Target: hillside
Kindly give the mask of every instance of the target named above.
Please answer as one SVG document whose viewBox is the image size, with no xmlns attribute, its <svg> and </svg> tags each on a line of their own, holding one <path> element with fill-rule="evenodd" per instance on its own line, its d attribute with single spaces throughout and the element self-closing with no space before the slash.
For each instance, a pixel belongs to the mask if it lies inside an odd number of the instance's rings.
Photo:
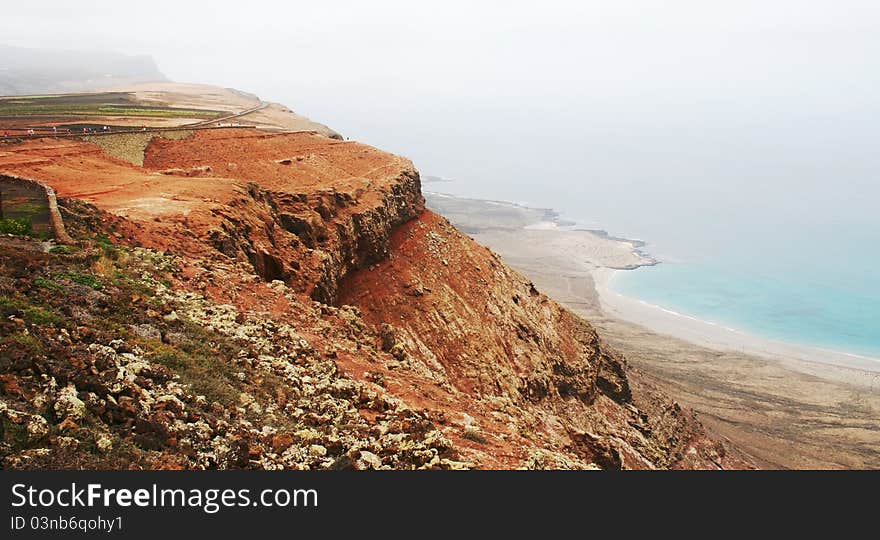
<svg viewBox="0 0 880 540">
<path fill-rule="evenodd" d="M 152 136 L 141 151 L 142 166 L 112 156 L 94 144 L 74 139 L 36 139 L 0 145 L 0 175 L 33 179 L 53 187 L 72 245 L 60 246 L 18 236 L 0 236 L 0 410 L 4 468 L 339 468 L 725 468 L 746 466 L 723 445 L 707 436 L 693 414 L 642 381 L 590 326 L 536 289 L 530 282 L 424 206 L 418 172 L 410 161 L 355 142 L 345 142 L 314 133 L 272 133 L 250 129 L 192 131 L 177 137 Z"/>
<path fill-rule="evenodd" d="M 333 138 L 342 139 L 341 135 L 324 125 L 313 121 L 279 104 L 262 101 L 258 96 L 232 89 L 207 85 L 166 82 L 129 85 L 121 89 L 71 94 L 10 96 L 0 97 L 0 131 L 11 136 L 27 135 L 31 129 L 38 135 L 77 135 L 87 131 L 98 136 L 156 128 L 215 127 L 247 126 L 276 131 L 312 131 Z M 149 137 L 139 143 L 144 145 Z"/>
</svg>

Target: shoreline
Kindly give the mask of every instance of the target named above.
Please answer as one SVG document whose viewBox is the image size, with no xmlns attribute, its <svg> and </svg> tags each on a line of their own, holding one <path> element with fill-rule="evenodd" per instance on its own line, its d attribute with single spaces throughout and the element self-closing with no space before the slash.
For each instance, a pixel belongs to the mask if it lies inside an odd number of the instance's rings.
<svg viewBox="0 0 880 540">
<path fill-rule="evenodd" d="M 729 350 L 766 357 L 785 362 L 799 361 L 880 373 L 880 359 L 841 351 L 775 340 L 759 336 L 718 323 L 705 320 L 619 293 L 612 288 L 613 277 L 621 270 L 599 267 L 592 271 L 593 279 L 602 309 L 610 315 L 648 328 L 659 333 L 669 335 L 703 347 L 719 350 Z"/>
<path fill-rule="evenodd" d="M 428 206 L 476 241 L 498 253 L 506 263 L 531 280 L 539 290 L 591 324 L 602 339 L 626 358 L 629 376 L 635 388 L 644 384 L 661 389 L 679 403 L 695 411 L 701 423 L 719 440 L 730 443 L 730 449 L 763 468 L 788 469 L 880 469 L 880 362 L 806 347 L 770 347 L 767 340 L 736 332 L 618 294 L 609 287 L 609 280 L 622 268 L 635 268 L 653 262 L 640 254 L 639 244 L 603 233 L 557 227 L 543 212 L 516 205 L 426 194 Z M 632 321 L 636 314 L 641 314 L 641 322 Z"/>
<path fill-rule="evenodd" d="M 725 351 L 729 350 L 762 356 L 785 362 L 798 361 L 880 373 L 880 358 L 826 348 L 763 337 L 719 323 L 702 319 L 622 294 L 614 290 L 610 283 L 617 272 L 658 265 L 662 262 L 642 249 L 648 244 L 644 241 L 618 237 L 603 229 L 573 228 L 578 223 L 563 218 L 561 214 L 551 208 L 534 208 L 512 202 L 462 197 L 440 192 L 426 191 L 425 195 L 472 204 L 486 204 L 528 214 L 534 219 L 540 214 L 540 220 L 525 225 L 498 223 L 494 226 L 475 230 L 464 227 L 464 232 L 480 234 L 488 247 L 497 241 L 487 232 L 495 229 L 506 230 L 519 228 L 524 231 L 573 232 L 590 233 L 603 240 L 618 243 L 631 251 L 634 257 L 631 261 L 616 264 L 605 261 L 588 260 L 583 266 L 591 275 L 600 306 L 607 314 L 645 327 L 660 334 L 672 336 L 702 347 Z"/>
</svg>

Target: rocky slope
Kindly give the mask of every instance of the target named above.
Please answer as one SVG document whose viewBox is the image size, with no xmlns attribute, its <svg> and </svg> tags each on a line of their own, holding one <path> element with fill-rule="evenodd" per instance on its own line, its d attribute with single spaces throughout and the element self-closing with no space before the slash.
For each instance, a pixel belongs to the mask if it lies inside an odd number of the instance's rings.
<svg viewBox="0 0 880 540">
<path fill-rule="evenodd" d="M 424 207 L 418 174 L 409 161 L 363 145 L 306 133 L 268 134 L 247 130 L 199 131 L 181 140 L 154 138 L 146 148 L 143 168 L 119 161 L 86 142 L 40 140 L 0 147 L 0 173 L 41 180 L 56 190 L 66 227 L 78 244 L 49 249 L 35 239 L 0 238 L 2 336 L 0 343 L 1 453 L 4 467 L 293 468 L 709 468 L 746 466 L 706 435 L 692 414 L 628 373 L 626 361 L 602 343 L 591 326 L 553 302 L 495 256 Z"/>
</svg>

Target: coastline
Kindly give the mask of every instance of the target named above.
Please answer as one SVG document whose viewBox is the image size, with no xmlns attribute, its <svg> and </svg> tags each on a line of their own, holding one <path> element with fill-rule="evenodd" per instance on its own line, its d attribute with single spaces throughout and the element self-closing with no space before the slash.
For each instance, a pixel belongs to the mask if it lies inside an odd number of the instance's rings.
<svg viewBox="0 0 880 540">
<path fill-rule="evenodd" d="M 662 263 L 641 249 L 646 245 L 645 241 L 618 237 L 600 229 L 571 229 L 574 222 L 562 219 L 561 215 L 552 209 L 532 208 L 512 202 L 465 198 L 443 193 L 427 191 L 428 197 L 441 197 L 449 201 L 458 201 L 467 205 L 491 205 L 497 208 L 507 208 L 520 219 L 498 220 L 496 215 L 488 226 L 481 227 L 465 226 L 460 216 L 443 215 L 490 248 L 494 245 L 504 245 L 506 258 L 524 259 L 534 255 L 525 244 L 538 241 L 546 243 L 544 251 L 569 256 L 579 269 L 589 272 L 598 297 L 598 305 L 607 314 L 704 347 L 719 350 L 731 350 L 768 357 L 785 362 L 799 361 L 880 373 L 880 359 L 847 352 L 775 340 L 669 309 L 615 291 L 612 286 L 613 278 L 617 273 Z M 597 238 L 583 241 L 586 234 Z M 531 220 L 541 219 L 525 225 L 520 222 Z M 880 380 L 875 383 L 880 389 Z M 537 234 L 531 231 L 545 231 Z"/>
<path fill-rule="evenodd" d="M 600 267 L 592 271 L 594 284 L 603 310 L 610 315 L 647 327 L 657 332 L 673 336 L 698 345 L 719 350 L 731 350 L 773 358 L 785 362 L 797 361 L 822 364 L 880 373 L 880 359 L 839 351 L 773 340 L 754 335 L 747 332 L 688 315 L 621 294 L 613 289 L 612 281 L 619 270 Z"/>
<path fill-rule="evenodd" d="M 593 324 L 601 338 L 626 357 L 634 385 L 657 385 L 679 402 L 695 410 L 705 427 L 763 468 L 837 469 L 880 468 L 880 362 L 847 354 L 775 342 L 686 316 L 619 294 L 610 287 L 610 280 L 618 271 L 657 263 L 640 251 L 642 242 L 616 238 L 603 231 L 577 230 L 554 222 L 552 211 L 532 209 L 519 205 L 427 193 L 428 207 L 450 220 L 454 225 L 500 255 L 505 262 L 532 280 L 538 289 Z"/>
</svg>

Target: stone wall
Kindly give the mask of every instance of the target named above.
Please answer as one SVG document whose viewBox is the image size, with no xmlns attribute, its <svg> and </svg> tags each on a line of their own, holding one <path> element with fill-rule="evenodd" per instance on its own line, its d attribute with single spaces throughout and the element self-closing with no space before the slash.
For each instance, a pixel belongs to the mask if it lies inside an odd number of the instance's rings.
<svg viewBox="0 0 880 540">
<path fill-rule="evenodd" d="M 67 234 L 62 217 L 58 208 L 56 195 L 54 191 L 50 186 L 38 181 L 10 175 L 0 175 L 0 193 L 2 193 L 3 186 L 9 186 L 13 185 L 36 189 L 45 194 L 46 201 L 48 210 L 49 220 L 53 235 L 58 242 L 65 243 L 74 243 L 73 239 Z"/>
</svg>

